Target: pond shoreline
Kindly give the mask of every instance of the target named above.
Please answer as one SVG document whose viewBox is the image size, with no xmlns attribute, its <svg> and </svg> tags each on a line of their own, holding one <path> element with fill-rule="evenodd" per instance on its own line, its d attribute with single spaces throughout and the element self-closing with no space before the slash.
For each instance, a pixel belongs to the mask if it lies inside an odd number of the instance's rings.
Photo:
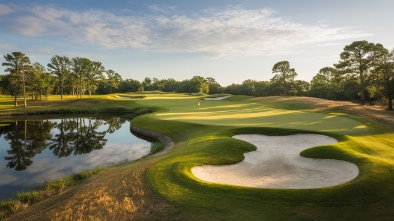
<svg viewBox="0 0 394 221">
<path fill-rule="evenodd" d="M 121 107 L 113 107 L 109 108 L 98 109 L 82 108 L 76 108 L 64 109 L 44 111 L 18 111 L 0 112 L 0 119 L 9 119 L 16 118 L 20 119 L 21 117 L 42 116 L 56 116 L 68 114 L 77 115 L 87 115 L 110 114 L 124 114 L 141 115 L 149 113 L 153 113 L 155 110 L 151 108 L 137 108 L 129 109 Z"/>
<path fill-rule="evenodd" d="M 151 130 L 130 126 L 130 129 L 132 132 L 145 137 L 163 142 L 166 144 L 165 149 L 159 152 L 154 154 L 154 156 L 158 156 L 163 154 L 167 152 L 175 145 L 171 138 L 165 135 Z"/>
</svg>

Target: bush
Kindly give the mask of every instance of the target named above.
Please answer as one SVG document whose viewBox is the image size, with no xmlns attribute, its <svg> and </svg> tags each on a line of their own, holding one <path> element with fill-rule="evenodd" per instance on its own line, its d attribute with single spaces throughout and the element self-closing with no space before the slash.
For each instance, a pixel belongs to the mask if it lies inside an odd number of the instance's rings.
<svg viewBox="0 0 394 221">
<path fill-rule="evenodd" d="M 22 205 L 19 201 L 11 200 L 6 201 L 0 202 L 0 220 L 1 220 L 12 215 L 21 210 L 22 210 L 23 206 Z"/>
<path fill-rule="evenodd" d="M 29 192 L 25 192 L 17 194 L 17 200 L 18 200 L 23 204 L 28 204 L 30 205 L 38 202 L 44 199 L 44 196 L 41 191 L 33 191 Z"/>
</svg>

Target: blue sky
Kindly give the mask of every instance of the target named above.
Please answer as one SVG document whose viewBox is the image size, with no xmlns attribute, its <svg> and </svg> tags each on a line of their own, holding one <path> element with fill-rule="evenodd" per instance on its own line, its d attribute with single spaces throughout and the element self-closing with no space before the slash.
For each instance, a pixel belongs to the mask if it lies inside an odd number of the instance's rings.
<svg viewBox="0 0 394 221">
<path fill-rule="evenodd" d="M 394 47 L 394 20 L 391 16 L 394 5 L 393 0 L 297 0 L 242 0 L 201 0 L 197 1 L 165 0 L 124 1 L 116 0 L 109 1 L 89 0 L 77 1 L 21 0 L 17 1 L 3 0 L 0 4 L 0 57 L 18 50 L 29 56 L 32 62 L 41 62 L 45 67 L 53 55 L 62 55 L 70 57 L 86 57 L 92 60 L 101 61 L 107 69 L 112 69 L 122 75 L 123 79 L 131 78 L 141 81 L 146 77 L 163 79 L 173 78 L 179 81 L 190 78 L 196 75 L 215 78 L 221 85 L 226 86 L 232 83 L 242 83 L 245 79 L 268 80 L 273 77 L 272 68 L 276 62 L 287 60 L 298 74 L 297 79 L 309 81 L 323 67 L 330 66 L 339 61 L 339 55 L 345 46 L 356 40 L 367 40 L 374 43 L 380 43 L 390 50 Z"/>
</svg>

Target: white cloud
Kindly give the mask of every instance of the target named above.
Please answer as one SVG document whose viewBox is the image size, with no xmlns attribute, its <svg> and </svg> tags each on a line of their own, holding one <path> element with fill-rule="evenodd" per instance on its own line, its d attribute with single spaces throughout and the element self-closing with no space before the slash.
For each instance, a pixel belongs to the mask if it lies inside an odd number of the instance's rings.
<svg viewBox="0 0 394 221">
<path fill-rule="evenodd" d="M 13 45 L 9 44 L 0 44 L 0 49 L 5 50 L 14 50 L 15 48 Z"/>
<path fill-rule="evenodd" d="M 163 7 L 158 5 L 149 5 L 148 8 L 149 9 L 154 12 L 167 14 L 168 13 L 172 12 L 176 10 L 176 7 L 174 6 Z"/>
<path fill-rule="evenodd" d="M 13 11 L 14 13 L 14 9 L 10 6 L 4 5 L 5 4 L 0 4 L 0 15 L 4 15 L 11 14 Z"/>
<path fill-rule="evenodd" d="M 177 15 L 164 13 L 171 9 L 164 9 L 152 4 L 149 8 L 153 11 L 159 13 L 142 16 L 124 16 L 96 10 L 92 10 L 81 12 L 76 12 L 64 9 L 53 8 L 48 6 L 42 7 L 23 8 L 23 15 L 17 18 L 12 25 L 15 31 L 22 35 L 29 36 L 52 36 L 61 37 L 74 42 L 97 45 L 107 49 L 124 48 L 169 52 L 183 52 L 209 54 L 215 56 L 249 56 L 284 53 L 300 45 L 309 44 L 332 44 L 342 40 L 366 36 L 370 34 L 351 30 L 347 28 L 330 28 L 326 26 L 308 25 L 297 23 L 290 20 L 275 16 L 275 12 L 270 9 L 252 10 L 233 8 L 205 11 L 202 15 L 196 16 Z"/>
</svg>

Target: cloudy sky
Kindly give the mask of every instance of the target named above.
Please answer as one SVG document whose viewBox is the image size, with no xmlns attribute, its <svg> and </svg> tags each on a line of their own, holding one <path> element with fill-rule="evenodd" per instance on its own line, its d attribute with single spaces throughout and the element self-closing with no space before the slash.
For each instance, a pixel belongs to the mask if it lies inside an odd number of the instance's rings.
<svg viewBox="0 0 394 221">
<path fill-rule="evenodd" d="M 29 56 L 32 62 L 39 62 L 46 66 L 52 56 L 57 55 L 72 57 L 86 57 L 92 60 L 101 61 L 106 68 L 115 70 L 125 79 L 131 78 L 141 81 L 146 77 L 163 79 L 173 78 L 179 81 L 190 78 L 196 75 L 215 78 L 223 87 L 233 83 L 242 83 L 245 79 L 268 80 L 273 77 L 272 68 L 276 62 L 287 60 L 298 74 L 297 79 L 309 81 L 322 68 L 337 63 L 344 46 L 358 40 L 367 40 L 374 43 L 380 43 L 390 50 L 394 47 L 394 20 L 392 16 L 393 0 L 259 0 L 204 0 L 194 1 L 172 0 L 117 0 L 105 1 L 99 0 L 67 1 L 37 0 L 33 1 L 23 0 L 1 0 L 0 5 L 0 57 L 18 50 Z"/>
</svg>

